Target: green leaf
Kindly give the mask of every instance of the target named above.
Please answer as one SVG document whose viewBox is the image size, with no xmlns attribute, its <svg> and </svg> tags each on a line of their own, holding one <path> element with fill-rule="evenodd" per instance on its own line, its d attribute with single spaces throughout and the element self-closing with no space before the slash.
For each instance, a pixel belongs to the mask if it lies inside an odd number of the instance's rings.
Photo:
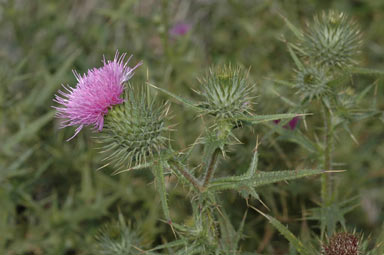
<svg viewBox="0 0 384 255">
<path fill-rule="evenodd" d="M 290 230 L 279 221 L 273 217 L 263 213 L 261 211 L 257 210 L 260 214 L 267 218 L 270 223 L 283 235 L 298 252 L 302 255 L 310 255 L 310 251 L 305 247 L 301 241 L 297 238 L 295 236 Z"/>
<path fill-rule="evenodd" d="M 148 251 L 153 251 L 163 249 L 167 249 L 183 245 L 184 246 L 186 246 L 187 242 L 183 239 L 179 239 L 181 240 L 176 240 L 165 244 L 159 245 L 154 248 Z"/>
<path fill-rule="evenodd" d="M 10 149 L 15 145 L 21 141 L 25 139 L 27 139 L 31 137 L 36 133 L 44 126 L 54 117 L 55 111 L 52 110 L 43 115 L 39 118 L 25 127 L 20 130 L 14 135 L 8 139 L 6 143 L 3 145 L 3 149 L 6 153 L 10 153 Z"/>
<path fill-rule="evenodd" d="M 249 117 L 243 117 L 239 119 L 242 121 L 247 122 L 253 124 L 253 125 L 256 124 L 264 122 L 273 121 L 273 120 L 290 119 L 299 116 L 304 116 L 309 114 L 286 113 L 288 114 L 281 114 L 263 115 L 257 115 Z"/>
<path fill-rule="evenodd" d="M 280 15 L 281 17 L 284 21 L 288 27 L 295 35 L 296 37 L 297 35 L 298 39 L 302 39 L 304 36 L 301 30 L 294 25 L 285 17 L 281 15 Z"/>
<path fill-rule="evenodd" d="M 297 68 L 301 70 L 305 68 L 304 67 L 303 65 L 296 54 L 292 48 L 295 46 L 290 44 L 289 43 L 288 48 L 289 52 L 297 67 Z M 295 48 L 297 49 L 296 46 Z"/>
<path fill-rule="evenodd" d="M 163 89 L 152 84 L 147 82 L 148 85 L 160 91 L 186 106 L 200 112 L 201 110 L 200 108 L 196 106 L 193 102 L 189 100 L 174 94 L 173 93 L 168 91 L 168 90 Z"/>
<path fill-rule="evenodd" d="M 349 71 L 354 74 L 368 75 L 371 76 L 382 76 L 384 75 L 384 71 L 372 69 L 367 68 L 355 67 L 356 68 L 351 68 Z"/>
<path fill-rule="evenodd" d="M 296 86 L 295 85 L 294 83 L 283 80 L 277 79 L 272 79 L 273 82 L 277 84 L 278 84 L 292 88 Z"/>
<path fill-rule="evenodd" d="M 164 171 L 164 162 L 159 162 L 158 164 L 154 165 L 153 171 L 155 178 L 155 182 L 158 193 L 160 195 L 160 199 L 163 212 L 165 217 L 169 224 L 171 221 L 169 209 L 167 200 L 167 196 L 165 184 Z"/>
<path fill-rule="evenodd" d="M 292 180 L 304 177 L 316 175 L 324 173 L 324 170 L 284 170 L 280 171 L 273 171 L 267 172 L 259 171 L 251 178 L 244 176 L 225 177 L 216 179 L 209 184 L 209 189 L 217 191 L 220 190 L 232 189 L 236 189 L 240 186 L 244 185 L 249 186 L 254 188 L 282 181 Z"/>
<path fill-rule="evenodd" d="M 320 149 L 318 145 L 310 140 L 309 138 L 304 135 L 301 131 L 297 130 L 293 132 L 284 128 L 279 125 L 275 125 L 272 123 L 262 123 L 272 129 L 271 130 L 271 131 L 276 132 L 280 135 L 277 139 L 282 140 L 293 142 L 298 144 L 309 151 L 310 152 L 314 153 L 320 151 Z"/>
</svg>

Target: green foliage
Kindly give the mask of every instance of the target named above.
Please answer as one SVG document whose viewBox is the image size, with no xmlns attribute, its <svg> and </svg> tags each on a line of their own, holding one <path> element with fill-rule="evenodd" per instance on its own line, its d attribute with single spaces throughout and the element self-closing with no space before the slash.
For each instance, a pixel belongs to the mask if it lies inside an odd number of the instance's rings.
<svg viewBox="0 0 384 255">
<path fill-rule="evenodd" d="M 98 241 L 98 246 L 95 250 L 96 254 L 109 255 L 125 255 L 142 254 L 140 247 L 139 249 L 140 242 L 139 238 L 136 233 L 132 231 L 126 223 L 122 215 L 120 213 L 118 221 L 110 223 L 100 229 L 100 232 L 96 238 Z"/>
<path fill-rule="evenodd" d="M 355 228 L 365 235 L 361 250 L 367 255 L 384 255 L 383 208 L 383 187 L 382 160 L 384 156 L 383 137 L 383 92 L 382 79 L 384 67 L 383 6 L 382 0 L 352 1 L 249 1 L 168 1 L 137 0 L 119 1 L 86 0 L 82 1 L 50 0 L 32 1 L 4 0 L 0 5 L 0 254 L 11 255 L 31 254 L 78 255 L 104 254 L 109 251 L 100 247 L 124 247 L 124 253 L 145 254 L 298 254 L 295 248 L 264 216 L 248 208 L 261 208 L 260 200 L 269 208 L 268 214 L 290 230 L 303 245 L 320 254 L 322 243 L 319 239 L 320 220 L 325 217 L 337 229 L 345 223 L 347 230 Z M 89 67 L 99 66 L 101 57 L 112 58 L 116 50 L 134 55 L 135 62 L 143 60 L 145 67 L 136 72 L 135 79 L 155 84 L 159 93 L 156 102 L 166 98 L 172 100 L 172 122 L 177 124 L 169 139 L 166 119 L 161 136 L 167 138 L 161 144 L 164 167 L 161 179 L 153 179 L 158 161 L 147 155 L 146 162 L 138 165 L 134 159 L 130 168 L 127 162 L 117 163 L 121 158 L 104 162 L 96 144 L 101 135 L 85 129 L 71 142 L 64 141 L 74 133 L 72 128 L 59 129 L 51 107 L 53 94 L 64 84 L 76 84 L 71 69 L 84 73 Z M 323 102 L 315 97 L 309 102 L 297 86 L 297 73 L 304 68 L 319 68 L 312 64 L 302 43 L 311 36 L 317 40 L 327 38 L 319 24 L 317 34 L 312 31 L 314 21 L 303 29 L 298 28 L 303 20 L 312 20 L 314 14 L 319 13 L 318 19 L 325 24 L 320 11 L 337 8 L 352 19 L 345 18 L 350 28 L 363 31 L 364 40 L 348 58 L 352 60 L 347 68 L 325 69 L 330 78 L 327 103 L 333 127 L 332 167 L 348 170 L 342 173 L 327 173 L 336 185 L 332 195 L 336 202 L 330 205 L 329 216 L 320 209 L 319 180 L 316 176 L 284 183 L 265 174 L 275 174 L 275 169 L 323 169 L 324 143 Z M 222 122 L 225 132 L 218 135 L 215 117 L 201 106 L 207 99 L 192 91 L 204 92 L 196 77 L 203 77 L 211 66 L 225 66 L 226 62 L 244 66 L 251 84 L 257 84 L 257 104 L 246 105 L 253 115 L 243 114 L 235 123 Z M 207 153 L 206 163 L 202 163 L 205 146 L 204 139 L 209 132 L 214 138 L 222 137 L 221 145 L 226 154 L 219 153 L 208 187 L 217 181 L 232 177 L 244 178 L 250 168 L 262 178 L 274 179 L 273 184 L 254 187 L 254 182 L 234 182 L 231 189 L 216 191 L 209 188 L 201 189 L 212 154 Z M 186 35 L 176 36 L 167 33 L 176 23 L 189 23 L 190 29 Z M 297 127 L 293 131 L 284 127 L 296 113 L 311 113 L 301 116 Z M 108 173 L 126 169 L 149 168 L 153 171 L 133 171 L 115 176 Z M 167 201 L 172 226 L 164 220 L 162 201 Z M 120 210 L 128 223 L 113 222 Z M 285 178 L 294 177 L 300 170 L 279 173 Z M 255 158 L 254 146 L 257 135 L 260 144 Z M 167 151 L 170 143 L 177 153 Z M 164 106 L 154 102 L 155 110 Z M 107 163 L 103 171 L 95 171 Z M 278 126 L 272 121 L 282 119 Z M 348 49 L 353 46 L 349 43 L 343 45 Z M 359 58 L 361 67 L 354 65 Z M 165 198 L 159 190 L 166 190 Z M 285 22 L 278 15 L 287 17 Z M 103 232 L 103 239 L 96 239 Z"/>
</svg>

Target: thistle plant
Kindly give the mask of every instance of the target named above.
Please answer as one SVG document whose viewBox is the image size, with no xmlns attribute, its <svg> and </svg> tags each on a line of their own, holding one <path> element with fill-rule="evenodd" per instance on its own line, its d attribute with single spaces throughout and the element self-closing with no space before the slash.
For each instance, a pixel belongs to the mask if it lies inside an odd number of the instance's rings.
<svg viewBox="0 0 384 255">
<path fill-rule="evenodd" d="M 122 61 L 124 56 L 104 64 L 118 66 L 120 71 L 111 80 L 109 75 L 99 75 L 100 69 L 94 69 L 81 79 L 96 77 L 96 85 L 100 91 L 108 91 L 111 87 L 125 90 L 106 98 L 105 93 L 93 94 L 91 85 L 88 91 L 99 110 L 93 122 L 89 122 L 74 118 L 70 125 L 80 125 L 76 133 L 86 124 L 94 124 L 101 131 L 97 138 L 101 145 L 102 152 L 106 154 L 106 166 L 111 165 L 119 173 L 136 169 L 151 169 L 155 179 L 155 185 L 161 200 L 161 204 L 165 219 L 175 233 L 176 240 L 153 250 L 172 249 L 177 250 L 177 254 L 232 254 L 238 252 L 244 218 L 238 231 L 228 233 L 228 227 L 233 228 L 223 208 L 217 209 L 220 202 L 220 193 L 225 190 L 235 190 L 244 198 L 252 197 L 261 201 L 257 188 L 261 186 L 323 173 L 320 169 L 269 171 L 259 171 L 258 166 L 258 143 L 255 149 L 249 167 L 242 175 L 236 176 L 216 177 L 216 171 L 221 163 L 228 159 L 225 153 L 229 147 L 235 146 L 233 130 L 248 125 L 253 125 L 265 122 L 296 118 L 302 114 L 293 113 L 264 115 L 256 115 L 251 106 L 255 103 L 255 86 L 248 77 L 248 72 L 238 66 L 214 66 L 200 81 L 201 89 L 197 91 L 202 101 L 195 102 L 173 94 L 150 83 L 146 87 L 122 84 L 131 78 L 134 68 L 128 68 Z M 151 94 L 150 87 L 154 88 L 195 111 L 198 116 L 204 116 L 211 119 L 212 124 L 206 125 L 204 135 L 196 139 L 189 151 L 199 144 L 204 147 L 200 167 L 202 171 L 195 171 L 189 166 L 188 153 L 184 154 L 173 148 L 168 137 L 170 129 L 167 125 L 169 108 L 165 104 L 161 103 Z M 165 174 L 173 174 L 194 194 L 191 203 L 193 210 L 194 226 L 172 222 L 165 180 Z M 66 100 L 55 100 L 64 104 L 65 108 L 58 108 L 59 112 L 79 113 L 74 116 L 84 116 L 88 111 L 90 103 L 79 103 L 82 107 L 71 107 L 78 98 L 69 96 Z M 101 240 L 107 250 L 120 254 L 121 249 L 130 249 L 131 242 L 122 240 L 115 242 L 104 236 Z M 83 86 L 79 85 L 70 91 L 76 95 L 81 93 Z M 71 119 L 72 115 L 59 114 L 58 117 Z M 233 240 L 228 240 L 228 236 L 238 236 Z M 107 103 L 104 105 L 98 104 L 99 100 Z M 80 79 L 80 84 L 85 83 Z M 126 236 L 125 231 L 122 236 Z"/>
<path fill-rule="evenodd" d="M 351 90 L 351 74 L 378 74 L 379 72 L 358 67 L 359 63 L 357 56 L 362 46 L 362 34 L 357 24 L 343 13 L 336 11 L 327 11 L 315 16 L 312 22 L 308 22 L 306 28 L 302 30 L 298 28 L 285 18 L 286 23 L 296 37 L 296 42 L 287 42 L 288 49 L 296 67 L 295 76 L 292 82 L 275 81 L 280 84 L 289 85 L 295 89 L 302 101 L 294 106 L 306 112 L 311 111 L 314 115 L 323 117 L 322 138 L 321 146 L 317 146 L 318 140 L 313 141 L 308 135 L 301 134 L 300 139 L 291 139 L 314 145 L 310 149 L 317 154 L 319 168 L 330 170 L 334 169 L 333 155 L 337 145 L 335 144 L 338 128 L 343 128 L 357 142 L 349 127 L 353 120 L 368 118 L 377 112 L 373 109 L 359 109 L 357 98 L 363 98 L 367 93 L 366 89 L 355 96 L 347 92 Z M 321 240 L 326 234 L 330 236 L 335 232 L 338 222 L 345 228 L 344 214 L 348 212 L 354 207 L 348 202 L 337 200 L 335 184 L 331 174 L 321 176 L 321 208 L 313 211 L 313 218 L 320 220 Z M 314 140 L 319 136 L 316 133 Z"/>
<path fill-rule="evenodd" d="M 252 108 L 256 103 L 256 85 L 251 81 L 248 70 L 236 65 L 213 66 L 199 81 L 201 87 L 196 90 L 198 101 L 185 98 L 150 83 L 127 83 L 133 77 L 133 72 L 141 63 L 130 69 L 124 61 L 125 53 L 121 56 L 116 55 L 113 61 L 104 61 L 104 67 L 90 70 L 85 76 L 76 74 L 78 81 L 76 88 L 66 88 L 68 93 L 60 92 L 55 101 L 63 106 L 57 108 L 57 117 L 64 120 L 62 126 L 77 126 L 75 135 L 85 126 L 92 125 L 99 133 L 96 138 L 101 145 L 101 151 L 106 155 L 104 167 L 112 167 L 116 174 L 134 170 L 152 170 L 165 221 L 170 227 L 176 239 L 146 251 L 139 247 L 140 243 L 134 234 L 123 224 L 119 238 L 115 239 L 105 234 L 99 238 L 104 254 L 136 254 L 140 252 L 147 254 L 241 254 L 240 242 L 246 219 L 246 213 L 236 231 L 221 201 L 223 192 L 233 190 L 246 200 L 248 206 L 266 218 L 290 243 L 293 250 L 304 255 L 319 254 L 332 255 L 357 254 L 357 244 L 352 236 L 347 235 L 332 237 L 327 245 L 324 241 L 325 236 L 332 236 L 339 221 L 345 228 L 343 215 L 348 211 L 334 196 L 335 185 L 330 177 L 334 165 L 332 161 L 336 128 L 341 126 L 349 131 L 348 124 L 352 122 L 356 113 L 356 103 L 361 96 L 351 98 L 348 93 L 348 75 L 357 62 L 353 59 L 361 44 L 361 35 L 355 24 L 343 14 L 332 11 L 316 17 L 304 32 L 286 22 L 298 38 L 298 43 L 288 43 L 288 48 L 296 65 L 294 83 L 279 81 L 296 89 L 302 100 L 293 111 L 300 113 L 260 114 Z M 313 146 L 319 160 L 315 169 L 260 171 L 258 164 L 261 145 L 257 140 L 248 168 L 243 170 L 242 174 L 225 176 L 222 171 L 218 177 L 221 166 L 230 160 L 228 151 L 236 146 L 240 146 L 234 130 L 263 123 L 268 126 L 272 123 L 294 130 L 300 118 L 313 110 L 315 115 L 323 116 L 324 124 L 322 129 L 323 143 L 319 146 Z M 259 201 L 264 207 L 269 208 L 262 200 L 259 187 L 275 183 L 321 174 L 321 208 L 313 211 L 313 217 L 320 220 L 321 234 L 317 245 L 306 245 L 278 220 L 249 203 L 249 197 Z M 154 92 L 164 93 L 171 100 L 192 110 L 196 116 L 206 119 L 203 133 L 187 148 L 177 148 L 172 144 L 169 111 L 169 104 L 160 102 Z M 174 176 L 187 189 L 192 211 L 192 224 L 172 221 L 171 208 L 165 176 Z M 203 147 L 198 166 L 191 167 L 190 157 L 196 147 Z M 304 136 L 296 140 L 314 144 L 308 137 Z M 346 254 L 337 249 L 343 245 Z"/>
</svg>

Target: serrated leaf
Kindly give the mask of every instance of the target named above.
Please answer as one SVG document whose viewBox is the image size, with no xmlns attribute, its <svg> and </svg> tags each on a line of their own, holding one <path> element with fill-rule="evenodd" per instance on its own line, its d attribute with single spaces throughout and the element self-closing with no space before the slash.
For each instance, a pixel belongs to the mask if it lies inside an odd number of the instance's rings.
<svg viewBox="0 0 384 255">
<path fill-rule="evenodd" d="M 382 76 L 384 75 L 384 71 L 372 69 L 367 68 L 355 67 L 356 68 L 351 68 L 349 71 L 354 74 L 368 75 L 373 76 Z"/>
<path fill-rule="evenodd" d="M 305 247 L 301 241 L 297 238 L 295 236 L 290 230 L 279 221 L 273 217 L 263 213 L 261 211 L 257 210 L 260 214 L 267 218 L 270 223 L 283 235 L 298 252 L 302 255 L 310 255 L 310 251 Z"/>
<path fill-rule="evenodd" d="M 155 179 L 156 188 L 160 197 L 161 206 L 165 217 L 169 224 L 171 221 L 169 209 L 167 199 L 167 194 L 165 184 L 164 171 L 164 167 L 163 162 L 159 162 L 158 164 L 154 165 L 153 172 Z"/>
<path fill-rule="evenodd" d="M 251 178 L 245 176 L 225 177 L 216 179 L 209 184 L 209 189 L 212 190 L 219 191 L 217 190 L 236 189 L 243 185 L 252 187 L 254 188 L 282 181 L 292 180 L 304 177 L 316 175 L 320 174 L 325 172 L 322 170 L 284 170 L 280 171 L 273 171 L 267 172 L 259 171 Z"/>
<path fill-rule="evenodd" d="M 308 114 L 287 113 L 285 114 L 281 114 L 263 115 L 257 115 L 249 117 L 243 117 L 239 120 L 250 123 L 254 125 L 259 123 L 271 121 L 275 120 L 288 119 L 300 116 L 304 116 Z"/>
</svg>

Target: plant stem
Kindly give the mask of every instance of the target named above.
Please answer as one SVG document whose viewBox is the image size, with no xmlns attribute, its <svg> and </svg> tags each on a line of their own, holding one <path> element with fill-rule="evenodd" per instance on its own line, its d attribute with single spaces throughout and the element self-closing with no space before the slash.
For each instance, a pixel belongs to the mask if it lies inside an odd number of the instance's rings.
<svg viewBox="0 0 384 255">
<path fill-rule="evenodd" d="M 185 166 L 177 161 L 171 161 L 177 164 L 175 164 L 175 169 L 185 177 L 193 186 L 193 187 L 199 191 L 201 191 L 202 186 L 201 185 L 199 182 L 190 172 Z"/>
<path fill-rule="evenodd" d="M 331 152 L 332 154 L 333 140 L 333 134 L 332 117 L 330 111 L 327 106 L 323 102 L 324 116 L 324 129 L 325 127 L 324 136 L 324 151 L 323 164 L 324 170 L 332 170 L 332 157 Z M 322 174 L 321 181 L 321 195 L 323 207 L 329 205 L 331 201 L 332 188 L 331 177 L 330 173 Z"/>
<path fill-rule="evenodd" d="M 217 166 L 217 161 L 220 151 L 219 147 L 218 149 L 217 147 L 213 152 L 209 163 L 204 176 L 203 187 L 202 185 L 203 190 L 205 190 L 210 182 L 211 179 Z"/>
</svg>

